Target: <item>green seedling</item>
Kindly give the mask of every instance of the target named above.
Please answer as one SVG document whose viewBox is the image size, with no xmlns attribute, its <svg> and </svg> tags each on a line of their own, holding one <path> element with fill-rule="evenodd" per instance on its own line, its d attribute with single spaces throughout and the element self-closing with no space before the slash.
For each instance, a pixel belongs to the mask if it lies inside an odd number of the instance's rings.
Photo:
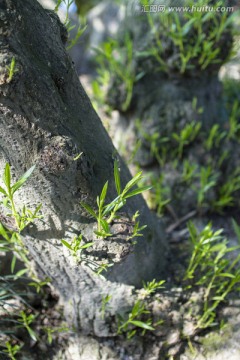
<svg viewBox="0 0 240 360">
<path fill-rule="evenodd" d="M 197 101 L 198 103 L 197 97 L 194 97 L 192 101 L 192 109 L 198 114 L 202 114 L 204 110 L 202 107 L 198 108 L 197 105 Z"/>
<path fill-rule="evenodd" d="M 20 318 L 18 318 L 18 322 L 20 323 L 20 327 L 24 327 L 28 332 L 33 341 L 37 341 L 37 336 L 35 332 L 34 332 L 30 326 L 35 319 L 36 317 L 36 315 L 31 314 L 27 315 L 24 311 L 21 311 L 20 314 Z"/>
<path fill-rule="evenodd" d="M 151 155 L 155 157 L 155 158 L 158 162 L 160 166 L 164 166 L 167 160 L 167 156 L 169 156 L 169 146 L 170 138 L 168 137 L 161 137 L 159 133 L 157 132 L 150 134 L 144 131 L 141 123 L 139 119 L 136 119 L 135 122 L 136 129 L 144 140 L 144 141 L 148 143 L 150 147 L 150 151 Z M 140 145 L 141 147 L 141 142 Z"/>
<path fill-rule="evenodd" d="M 31 175 L 35 167 L 36 166 L 32 166 L 18 181 L 11 185 L 12 178 L 11 180 L 10 164 L 6 163 L 3 177 L 3 181 L 6 187 L 4 188 L 0 186 L 0 192 L 4 197 L 1 203 L 11 212 L 7 216 L 4 223 L 8 229 L 13 230 L 16 232 L 20 232 L 28 225 L 38 218 L 42 218 L 38 214 L 41 208 L 41 203 L 34 212 L 28 209 L 24 205 L 21 212 L 17 211 L 14 200 L 14 196 L 15 192 L 21 188 L 25 183 Z"/>
<path fill-rule="evenodd" d="M 239 120 L 240 114 L 240 110 L 239 101 L 237 100 L 235 100 L 233 104 L 232 111 L 229 120 L 229 129 L 227 137 L 229 139 L 234 139 L 239 140 L 239 135 L 240 125 Z"/>
<path fill-rule="evenodd" d="M 20 350 L 22 346 L 17 344 L 13 345 L 12 345 L 10 341 L 8 341 L 5 343 L 6 349 L 3 350 L 4 353 L 8 355 L 8 357 L 12 360 L 16 360 L 16 357 L 15 357 Z"/>
<path fill-rule="evenodd" d="M 83 35 L 87 28 L 87 26 L 85 23 L 81 28 L 81 26 L 78 26 L 75 37 L 70 40 L 68 44 L 67 49 L 68 50 L 72 49 L 78 42 L 82 35 Z M 68 32 L 69 32 L 75 28 L 76 26 L 74 25 L 72 26 L 68 26 Z M 85 22 L 84 23 L 86 22 L 86 19 L 85 19 L 81 21 Z"/>
<path fill-rule="evenodd" d="M 232 219 L 232 223 L 234 231 L 237 236 L 238 242 L 240 245 L 240 227 L 234 219 Z"/>
<path fill-rule="evenodd" d="M 73 257 L 77 260 L 81 260 L 82 258 L 82 251 L 90 247 L 94 244 L 93 242 L 89 242 L 83 245 L 81 245 L 82 239 L 82 235 L 78 235 L 80 236 L 75 236 L 71 242 L 72 243 L 70 243 L 65 240 L 61 240 L 62 244 L 69 249 Z"/>
<path fill-rule="evenodd" d="M 16 67 L 16 61 L 14 56 L 11 61 L 11 63 L 9 67 L 7 67 L 8 69 L 8 81 L 10 82 L 12 79 L 15 73 L 17 72 Z"/>
<path fill-rule="evenodd" d="M 165 280 L 161 280 L 157 282 L 155 279 L 150 282 L 146 282 L 148 283 L 143 282 L 143 286 L 146 293 L 146 295 L 150 295 L 155 293 L 158 290 L 164 288 L 164 286 L 162 286 L 165 282 Z"/>
<path fill-rule="evenodd" d="M 151 177 L 150 180 L 152 186 L 152 190 L 150 193 L 150 207 L 154 209 L 156 209 L 158 216 L 162 216 L 164 213 L 166 206 L 170 203 L 171 199 L 170 197 L 171 195 L 171 190 L 169 186 L 165 185 L 164 178 L 164 174 L 160 174 L 159 178 Z"/>
<path fill-rule="evenodd" d="M 151 186 L 143 186 L 138 188 L 132 189 L 143 179 L 142 172 L 137 173 L 126 185 L 123 190 L 121 185 L 120 174 L 117 161 L 114 161 L 114 174 L 115 186 L 118 196 L 112 201 L 110 203 L 105 205 L 105 201 L 107 193 L 108 187 L 108 180 L 105 184 L 100 195 L 97 198 L 96 203 L 97 201 L 98 210 L 96 211 L 89 205 L 81 201 L 81 206 L 94 218 L 97 220 L 98 228 L 95 234 L 100 237 L 105 238 L 111 236 L 110 224 L 118 217 L 117 213 L 126 203 L 128 198 L 138 195 L 147 190 L 151 189 Z"/>
<path fill-rule="evenodd" d="M 47 278 L 44 279 L 46 280 L 41 281 L 38 279 L 34 281 L 29 283 L 28 285 L 33 287 L 35 288 L 37 293 L 43 292 L 42 291 L 44 286 L 48 285 L 51 281 L 51 279 L 47 277 Z"/>
<path fill-rule="evenodd" d="M 183 150 L 185 146 L 189 145 L 190 143 L 194 141 L 199 132 L 201 127 L 201 123 L 199 122 L 195 123 L 194 121 L 185 126 L 180 132 L 180 134 L 174 133 L 173 133 L 172 137 L 177 141 L 178 145 L 178 151 L 177 151 L 179 159 L 181 159 L 183 154 Z"/>
<path fill-rule="evenodd" d="M 11 272 L 13 273 L 15 268 L 16 260 L 16 254 L 21 258 L 23 262 L 28 266 L 29 262 L 26 256 L 27 255 L 27 251 L 23 244 L 20 236 L 20 232 L 27 226 L 31 223 L 36 219 L 43 218 L 39 214 L 41 207 L 41 203 L 33 212 L 24 205 L 22 209 L 18 210 L 16 207 L 14 197 L 15 193 L 22 187 L 31 175 L 33 171 L 35 166 L 31 167 L 27 172 L 14 183 L 12 185 L 12 180 L 10 168 L 10 164 L 6 163 L 2 180 L 5 186 L 5 187 L 0 186 L 0 195 L 2 195 L 2 200 L 0 201 L 0 205 L 6 209 L 6 215 L 0 212 L 0 234 L 4 240 L 0 242 L 0 250 L 5 251 L 8 249 L 8 251 L 13 251 L 14 253 L 11 264 Z"/>
<path fill-rule="evenodd" d="M 102 320 L 104 319 L 105 315 L 106 307 L 110 300 L 111 300 L 112 296 L 108 294 L 109 295 L 103 296 L 102 297 L 101 313 Z"/>
<path fill-rule="evenodd" d="M 57 327 L 53 328 L 49 327 L 45 327 L 44 326 L 43 331 L 45 331 L 47 335 L 47 340 L 49 345 L 51 345 L 53 341 L 53 335 L 57 333 L 69 332 L 69 328 L 67 327 Z"/>
<path fill-rule="evenodd" d="M 123 48 L 118 41 L 111 38 L 107 41 L 102 44 L 101 48 L 95 48 L 96 54 L 96 60 L 98 63 L 100 68 L 98 72 L 99 76 L 97 80 L 94 84 L 94 89 L 95 94 L 99 92 L 99 88 L 103 87 L 107 88 L 108 83 L 106 83 L 106 79 L 112 78 L 110 77 L 114 75 L 124 84 L 126 94 L 125 99 L 121 105 L 121 110 L 125 111 L 129 108 L 132 98 L 133 87 L 135 82 L 141 78 L 141 73 L 136 77 L 134 72 L 133 65 L 133 43 L 128 33 L 126 33 L 124 39 L 124 44 Z"/>
<path fill-rule="evenodd" d="M 198 320 L 197 327 L 204 328 L 215 325 L 216 311 L 219 305 L 224 302 L 227 296 L 236 286 L 240 281 L 240 268 L 239 270 L 240 255 L 236 256 L 234 260 L 230 260 L 226 255 L 239 249 L 240 246 L 228 247 L 228 240 L 222 236 L 222 230 L 213 231 L 210 224 L 205 227 L 200 233 L 198 231 L 192 222 L 189 222 L 188 227 L 191 241 L 193 249 L 189 264 L 185 274 L 184 281 L 188 282 L 188 288 L 195 287 L 204 287 L 205 290 L 203 302 L 203 312 Z"/>
<path fill-rule="evenodd" d="M 194 178 L 196 178 L 197 174 L 196 175 L 197 168 L 197 164 L 193 163 L 188 160 L 184 160 L 183 162 L 183 166 L 182 179 L 184 182 L 188 183 L 188 184 L 193 182 Z"/>
<path fill-rule="evenodd" d="M 94 261 L 89 259 L 83 252 L 86 249 L 93 246 L 94 242 L 89 242 L 85 244 L 81 245 L 82 239 L 82 235 L 78 235 L 80 236 L 75 236 L 73 240 L 70 243 L 65 240 L 61 240 L 63 246 L 64 246 L 69 249 L 76 262 L 83 262 L 92 270 L 98 275 L 102 275 L 100 274 L 104 271 L 107 271 L 109 267 L 110 267 L 114 264 L 103 263 L 99 265 L 99 264 Z"/>
<path fill-rule="evenodd" d="M 218 191 L 217 198 L 216 200 L 212 202 L 212 208 L 216 211 L 220 212 L 221 213 L 225 207 L 235 206 L 236 200 L 234 196 L 234 193 L 240 189 L 240 168 L 237 168 L 233 174 L 229 176 L 229 178 L 225 181 L 223 185 L 219 187 Z"/>
<path fill-rule="evenodd" d="M 75 161 L 77 161 L 83 154 L 83 152 L 81 152 L 72 159 Z"/>
<path fill-rule="evenodd" d="M 70 9 L 73 4 L 74 4 L 74 0 L 58 0 L 54 10 L 57 13 L 61 5 L 64 5 L 66 9 L 65 13 L 66 15 L 64 22 L 64 26 L 66 27 L 68 33 L 69 33 L 76 28 L 76 25 L 71 25 L 70 16 Z M 77 44 L 80 37 L 82 36 L 86 29 L 87 28 L 86 21 L 87 20 L 82 17 L 79 19 L 82 24 L 83 22 L 83 27 L 82 27 L 79 25 L 76 32 L 75 36 L 69 42 L 67 48 L 67 50 L 69 50 Z"/>
<path fill-rule="evenodd" d="M 209 191 L 212 188 L 216 186 L 219 175 L 218 173 L 214 173 L 213 170 L 210 165 L 207 167 L 201 167 L 200 172 L 200 187 L 197 191 L 197 196 L 198 208 L 200 208 L 203 206 L 206 195 Z"/>
<path fill-rule="evenodd" d="M 134 305 L 131 311 L 128 315 L 128 319 L 126 321 L 122 316 L 118 315 L 119 320 L 118 327 L 118 334 L 126 333 L 127 335 L 127 339 L 131 339 L 136 333 L 138 328 L 142 329 L 142 334 L 144 335 L 146 331 L 153 331 L 155 330 L 153 326 L 152 325 L 152 319 L 147 319 L 149 320 L 143 321 L 141 319 L 142 315 L 148 314 L 150 313 L 145 307 L 144 303 L 139 300 L 134 304 Z"/>
<path fill-rule="evenodd" d="M 219 126 L 220 125 L 217 124 L 213 125 L 210 131 L 207 139 L 205 140 L 204 145 L 207 150 L 210 151 L 215 147 L 219 147 L 221 143 L 221 142 L 226 136 L 226 132 L 224 131 L 220 131 Z"/>
<path fill-rule="evenodd" d="M 96 271 L 95 269 L 96 274 L 101 276 L 102 271 L 103 272 L 105 272 L 109 269 L 108 268 L 113 266 L 113 264 L 103 263 L 101 265 L 97 265 Z"/>
<path fill-rule="evenodd" d="M 132 235 L 128 237 L 128 240 L 132 239 L 136 237 L 140 237 L 143 236 L 142 231 L 148 226 L 146 225 L 140 226 L 140 222 L 135 220 L 140 216 L 139 211 L 135 211 L 137 212 L 133 215 L 132 220 L 133 224 L 134 222 L 134 226 L 133 230 Z"/>
</svg>

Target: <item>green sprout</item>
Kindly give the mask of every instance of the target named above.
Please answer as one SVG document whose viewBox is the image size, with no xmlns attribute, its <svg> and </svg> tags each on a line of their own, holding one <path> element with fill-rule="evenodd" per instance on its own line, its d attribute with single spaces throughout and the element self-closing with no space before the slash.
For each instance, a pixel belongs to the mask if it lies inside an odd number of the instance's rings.
<svg viewBox="0 0 240 360">
<path fill-rule="evenodd" d="M 91 247 L 94 243 L 93 242 L 89 242 L 85 244 L 81 245 L 82 239 L 82 235 L 78 235 L 80 236 L 75 236 L 71 242 L 72 243 L 70 243 L 63 239 L 61 241 L 63 245 L 69 249 L 72 254 L 74 258 L 79 259 L 83 258 L 82 257 L 82 251 L 87 248 Z"/>
<path fill-rule="evenodd" d="M 149 312 L 151 311 L 146 310 L 144 303 L 139 300 L 134 304 L 134 305 L 131 311 L 128 315 L 128 319 L 126 320 L 120 315 L 118 315 L 119 320 L 118 329 L 118 334 L 126 333 L 127 335 L 127 339 L 131 339 L 136 333 L 138 328 L 142 329 L 142 334 L 144 335 L 146 331 L 153 331 L 155 330 L 153 326 L 152 325 L 152 319 L 147 319 L 149 320 L 143 321 L 141 319 L 142 315 L 151 313 Z"/>
<path fill-rule="evenodd" d="M 123 190 L 121 185 L 120 174 L 118 167 L 118 163 L 115 159 L 114 166 L 114 174 L 115 186 L 118 196 L 113 200 L 109 203 L 105 205 L 105 201 L 107 193 L 108 187 L 108 180 L 104 185 L 100 196 L 97 196 L 96 203 L 97 201 L 98 210 L 96 211 L 89 205 L 83 202 L 80 203 L 83 208 L 93 217 L 97 220 L 98 228 L 95 234 L 100 237 L 105 238 L 111 236 L 110 225 L 117 217 L 117 213 L 126 203 L 128 198 L 138 195 L 147 190 L 151 189 L 151 186 L 144 186 L 134 189 L 133 188 L 143 179 L 142 172 L 138 172 L 126 185 Z"/>
<path fill-rule="evenodd" d="M 8 68 L 8 78 L 9 82 L 11 81 L 14 75 L 17 71 L 15 67 L 16 65 L 16 61 L 14 56 L 11 61 L 11 62 L 10 66 L 6 67 Z"/>
<path fill-rule="evenodd" d="M 185 274 L 184 280 L 188 283 L 187 288 L 198 287 L 204 287 L 204 294 L 202 314 L 198 320 L 197 327 L 204 328 L 215 325 L 214 321 L 216 317 L 216 311 L 220 304 L 224 302 L 228 294 L 236 288 L 236 285 L 240 283 L 240 271 L 239 267 L 240 259 L 240 255 L 236 256 L 232 261 L 227 255 L 239 249 L 240 246 L 229 247 L 227 239 L 222 236 L 222 230 L 213 231 L 210 223 L 200 233 L 196 228 L 192 222 L 188 222 L 188 228 L 193 249 L 189 264 Z"/>
</svg>

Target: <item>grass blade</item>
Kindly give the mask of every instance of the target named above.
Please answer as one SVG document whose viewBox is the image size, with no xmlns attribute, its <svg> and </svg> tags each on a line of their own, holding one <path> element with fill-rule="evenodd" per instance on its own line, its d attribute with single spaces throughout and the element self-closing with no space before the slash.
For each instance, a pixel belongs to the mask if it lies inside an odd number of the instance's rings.
<svg viewBox="0 0 240 360">
<path fill-rule="evenodd" d="M 4 174 L 3 179 L 4 183 L 6 186 L 10 194 L 11 184 L 11 178 L 10 167 L 9 163 L 6 163 L 4 171 Z"/>
<path fill-rule="evenodd" d="M 80 202 L 80 205 L 90 214 L 95 218 L 97 219 L 98 218 L 97 215 L 93 209 L 87 204 L 83 202 Z"/>
<path fill-rule="evenodd" d="M 34 170 L 36 165 L 33 165 L 28 171 L 23 174 L 23 176 L 21 176 L 19 180 L 12 186 L 12 194 L 14 194 L 27 180 L 31 175 Z"/>
<path fill-rule="evenodd" d="M 115 184 L 118 195 L 122 194 L 121 193 L 121 187 L 120 174 L 118 166 L 118 163 L 116 159 L 114 162 L 114 174 Z"/>
</svg>

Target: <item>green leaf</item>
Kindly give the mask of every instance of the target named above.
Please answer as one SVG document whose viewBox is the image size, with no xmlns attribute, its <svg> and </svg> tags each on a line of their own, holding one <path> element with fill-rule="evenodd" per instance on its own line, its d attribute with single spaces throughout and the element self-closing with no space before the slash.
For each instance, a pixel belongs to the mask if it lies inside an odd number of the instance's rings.
<svg viewBox="0 0 240 360">
<path fill-rule="evenodd" d="M 6 163 L 4 173 L 3 179 L 4 183 L 6 186 L 10 194 L 11 182 L 11 178 L 10 167 L 9 163 Z"/>
<path fill-rule="evenodd" d="M 117 197 L 110 203 L 104 207 L 103 215 L 107 215 L 116 205 L 120 205 L 118 207 L 118 209 L 124 205 L 126 201 L 122 199 L 120 202 L 120 196 Z"/>
<path fill-rule="evenodd" d="M 115 184 L 118 195 L 122 194 L 121 193 L 121 187 L 120 174 L 118 166 L 118 163 L 116 159 L 114 162 L 114 174 Z"/>
<path fill-rule="evenodd" d="M 27 327 L 27 330 L 31 338 L 35 341 L 37 341 L 37 338 L 35 332 L 29 327 Z"/>
<path fill-rule="evenodd" d="M 232 221 L 233 227 L 238 239 L 238 242 L 240 242 L 240 227 L 234 219 L 232 219 Z"/>
<path fill-rule="evenodd" d="M 92 246 L 94 243 L 95 242 L 90 242 L 81 246 L 81 249 L 85 249 Z"/>
<path fill-rule="evenodd" d="M 7 196 L 7 192 L 0 186 L 0 192 L 6 196 Z"/>
<path fill-rule="evenodd" d="M 80 204 L 86 211 L 87 209 L 87 212 L 93 216 L 93 217 L 97 219 L 98 218 L 96 213 L 95 212 L 92 208 L 92 207 L 87 204 L 83 202 L 80 202 Z"/>
<path fill-rule="evenodd" d="M 9 241 L 10 240 L 8 234 L 5 229 L 1 222 L 0 223 L 0 235 L 5 239 Z"/>
<path fill-rule="evenodd" d="M 104 203 L 107 192 L 108 186 L 108 180 L 103 187 L 100 197 L 100 204 L 103 204 Z"/>
<path fill-rule="evenodd" d="M 12 187 L 12 194 L 14 194 L 27 180 L 31 175 L 34 170 L 36 165 L 33 165 L 28 171 L 24 173 L 24 175 L 20 177 L 20 178 Z"/>
<path fill-rule="evenodd" d="M 19 270 L 15 275 L 16 278 L 18 278 L 25 274 L 28 270 L 29 269 L 21 269 L 23 270 Z"/>
<path fill-rule="evenodd" d="M 144 193 L 142 192 L 147 191 L 153 188 L 151 187 L 153 186 L 144 186 L 127 193 L 128 194 L 124 196 L 125 198 L 125 199 L 139 194 Z"/>
<path fill-rule="evenodd" d="M 135 320 L 131 320 L 133 321 L 130 321 L 130 323 L 138 327 L 148 330 L 153 330 L 151 331 L 155 330 L 153 327 L 143 322 Z"/>
<path fill-rule="evenodd" d="M 134 305 L 133 307 L 130 315 L 134 316 L 135 317 L 138 313 L 140 310 L 141 306 L 141 302 L 138 300 Z"/>
<path fill-rule="evenodd" d="M 106 233 L 109 233 L 110 231 L 109 226 L 106 220 L 102 219 L 101 220 L 100 222 L 103 229 Z"/>
<path fill-rule="evenodd" d="M 137 183 L 142 177 L 142 171 L 141 171 L 137 173 L 127 184 L 124 189 L 124 191 L 126 191 L 133 187 L 133 186 L 137 184 Z"/>
<path fill-rule="evenodd" d="M 104 231 L 94 231 L 95 234 L 100 237 L 105 238 L 111 236 L 113 235 L 111 233 L 107 233 Z"/>
<path fill-rule="evenodd" d="M 68 249 L 72 250 L 72 248 L 70 244 L 66 241 L 62 239 L 61 241 L 63 245 L 67 247 Z"/>
<path fill-rule="evenodd" d="M 11 262 L 11 273 L 13 273 L 15 268 L 16 262 L 16 257 L 14 254 Z"/>
<path fill-rule="evenodd" d="M 222 277 L 236 278 L 234 277 L 236 276 L 230 273 L 221 273 L 217 276 Z"/>
</svg>

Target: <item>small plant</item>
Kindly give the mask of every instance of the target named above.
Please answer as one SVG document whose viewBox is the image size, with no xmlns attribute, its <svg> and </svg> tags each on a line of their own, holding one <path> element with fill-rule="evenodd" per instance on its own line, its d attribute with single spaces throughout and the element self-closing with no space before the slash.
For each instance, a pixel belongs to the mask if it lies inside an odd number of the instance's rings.
<svg viewBox="0 0 240 360">
<path fill-rule="evenodd" d="M 100 88 L 103 87 L 107 87 L 107 82 L 114 74 L 118 78 L 120 82 L 124 84 L 125 89 L 125 97 L 121 106 L 121 111 L 126 111 L 131 103 L 133 89 L 134 83 L 140 79 L 141 75 L 140 73 L 136 78 L 133 67 L 133 43 L 128 33 L 126 33 L 124 39 L 124 45 L 122 48 L 117 40 L 111 38 L 107 41 L 102 44 L 101 48 L 96 48 L 95 50 L 97 54 L 96 59 L 98 63 L 100 68 L 98 72 L 100 77 L 93 83 L 93 88 L 95 95 L 101 93 Z"/>
<path fill-rule="evenodd" d="M 225 181 L 223 185 L 219 187 L 218 192 L 217 198 L 216 200 L 212 202 L 212 208 L 217 211 L 221 213 L 223 209 L 223 208 L 227 207 L 234 206 L 236 202 L 236 200 L 234 196 L 234 193 L 240 189 L 240 168 L 237 168 L 232 175 L 230 175 L 228 179 Z"/>
<path fill-rule="evenodd" d="M 73 240 L 70 243 L 65 240 L 61 240 L 63 246 L 64 246 L 70 250 L 71 254 L 74 258 L 77 263 L 79 262 L 83 262 L 92 270 L 98 275 L 101 276 L 102 271 L 108 271 L 106 270 L 114 264 L 105 263 L 99 264 L 92 260 L 86 255 L 82 252 L 86 249 L 93 246 L 94 242 L 89 242 L 85 244 L 81 245 L 82 239 L 82 235 L 78 235 L 80 236 L 75 236 Z"/>
<path fill-rule="evenodd" d="M 229 129 L 227 137 L 229 139 L 234 139 L 239 140 L 240 123 L 239 122 L 240 112 L 239 101 L 237 100 L 235 100 L 233 104 L 232 111 L 229 120 Z"/>
<path fill-rule="evenodd" d="M 33 287 L 35 288 L 37 293 L 38 293 L 42 292 L 42 288 L 50 283 L 51 279 L 47 277 L 43 280 L 42 281 L 38 279 L 34 281 L 29 283 L 28 285 Z"/>
<path fill-rule="evenodd" d="M 16 356 L 17 354 L 20 350 L 22 346 L 18 345 L 19 344 L 12 345 L 10 341 L 8 341 L 5 343 L 6 349 L 3 350 L 4 353 L 8 355 L 11 360 L 16 360 L 15 354 Z"/>
<path fill-rule="evenodd" d="M 164 288 L 164 286 L 162 286 L 165 282 L 165 280 L 161 280 L 157 282 L 155 279 L 150 282 L 146 282 L 148 283 L 143 282 L 143 284 L 146 295 L 150 295 L 154 293 L 158 290 Z"/>
<path fill-rule="evenodd" d="M 85 244 L 81 245 L 82 239 L 82 235 L 78 235 L 80 236 L 75 236 L 71 243 L 70 243 L 65 240 L 61 240 L 62 244 L 69 249 L 72 255 L 76 260 L 80 260 L 82 257 L 82 250 L 83 250 L 90 247 L 94 244 L 93 242 L 89 242 Z"/>
<path fill-rule="evenodd" d="M 221 145 L 222 138 L 223 140 L 226 136 L 226 132 L 224 131 L 220 131 L 219 126 L 218 124 L 214 124 L 211 129 L 207 138 L 204 143 L 205 147 L 208 151 L 210 151 L 215 147 L 219 147 L 220 143 Z"/>
<path fill-rule="evenodd" d="M 102 299 L 101 312 L 101 316 L 103 320 L 105 316 L 106 306 L 109 302 L 111 300 L 112 296 L 108 294 L 109 295 L 103 296 L 102 295 Z"/>
<path fill-rule="evenodd" d="M 31 167 L 17 182 L 12 185 L 11 180 L 10 164 L 6 163 L 3 177 L 3 181 L 5 185 L 5 189 L 0 186 L 0 193 L 4 194 L 4 198 L 1 202 L 10 212 L 5 219 L 5 223 L 7 228 L 16 232 L 21 232 L 25 227 L 31 223 L 37 218 L 42 218 L 38 214 L 41 208 L 41 203 L 34 212 L 33 212 L 25 207 L 27 206 L 23 206 L 22 211 L 17 211 L 14 200 L 14 196 L 15 192 L 21 188 L 31 175 L 35 167 L 35 166 Z M 4 220 L 2 217 L 0 220 Z"/>
<path fill-rule="evenodd" d="M 142 329 L 142 334 L 144 335 L 146 331 L 153 331 L 155 330 L 153 326 L 152 325 L 152 319 L 149 319 L 145 321 L 140 320 L 142 316 L 143 315 L 151 313 L 145 308 L 145 307 L 144 303 L 139 300 L 134 304 L 134 305 L 131 311 L 128 315 L 128 319 L 126 321 L 123 317 L 119 315 L 118 334 L 126 333 L 127 335 L 127 339 L 131 339 L 136 333 L 138 328 Z"/>
<path fill-rule="evenodd" d="M 151 186 L 144 186 L 131 190 L 143 179 L 142 172 L 137 173 L 126 185 L 123 190 L 121 186 L 120 175 L 117 162 L 115 159 L 114 166 L 114 173 L 115 185 L 118 196 L 112 201 L 109 204 L 105 205 L 105 201 L 107 193 L 108 187 L 108 180 L 105 184 L 99 197 L 98 195 L 96 200 L 98 208 L 97 212 L 89 205 L 81 201 L 81 206 L 93 217 L 97 220 L 98 228 L 95 234 L 100 237 L 105 238 L 111 236 L 110 225 L 114 219 L 118 218 L 117 213 L 126 203 L 128 198 L 135 196 L 151 188 Z"/>
<path fill-rule="evenodd" d="M 173 138 L 177 141 L 178 145 L 178 155 L 179 159 L 181 159 L 183 154 L 183 148 L 188 145 L 195 140 L 195 139 L 199 132 L 201 127 L 201 123 L 192 121 L 192 122 L 186 125 L 180 132 L 180 134 L 174 133 L 172 134 Z"/>
<path fill-rule="evenodd" d="M 237 236 L 238 242 L 240 245 L 240 227 L 234 219 L 232 219 L 232 223 L 234 231 Z"/>
<path fill-rule="evenodd" d="M 0 235 L 3 237 L 4 241 L 0 243 L 0 248 L 2 245 L 4 249 L 8 251 L 13 251 L 14 255 L 12 259 L 11 270 L 13 274 L 16 261 L 16 254 L 20 257 L 25 264 L 28 264 L 27 251 L 23 245 L 20 234 L 22 230 L 36 219 L 43 218 L 39 214 L 41 207 L 41 203 L 33 212 L 24 205 L 19 211 L 16 207 L 14 199 L 14 195 L 25 183 L 31 175 L 35 167 L 36 166 L 31 167 L 23 176 L 21 176 L 13 185 L 11 176 L 10 165 L 6 163 L 3 176 L 3 182 L 6 188 L 0 187 L 0 194 L 4 196 L 0 202 L 7 211 L 6 215 L 0 212 Z"/>
<path fill-rule="evenodd" d="M 45 327 L 42 329 L 46 332 L 47 336 L 47 340 L 49 345 L 51 345 L 53 341 L 53 334 L 57 333 L 68 332 L 69 330 L 69 328 L 67 327 L 54 327 L 56 328 L 49 327 Z"/>
<path fill-rule="evenodd" d="M 188 288 L 195 287 L 204 287 L 203 312 L 198 320 L 197 327 L 204 328 L 215 325 L 214 321 L 216 316 L 216 311 L 219 305 L 224 302 L 227 296 L 236 286 L 240 281 L 240 268 L 239 270 L 240 254 L 231 261 L 226 255 L 240 248 L 240 246 L 228 247 L 228 240 L 222 236 L 222 230 L 213 231 L 210 223 L 199 233 L 193 223 L 189 222 L 188 227 L 193 248 L 192 255 L 190 259 L 188 267 L 185 274 L 184 281 L 188 281 Z"/>
<path fill-rule="evenodd" d="M 14 56 L 11 61 L 11 63 L 9 67 L 7 67 L 8 69 L 8 81 L 10 82 L 12 79 L 15 73 L 17 72 L 16 67 L 16 61 Z"/>
<path fill-rule="evenodd" d="M 136 237 L 140 237 L 144 235 L 140 232 L 143 230 L 148 226 L 146 225 L 140 226 L 140 222 L 135 220 L 140 216 L 139 211 L 135 211 L 137 212 L 133 215 L 132 220 L 133 224 L 134 222 L 134 226 L 133 230 L 132 235 L 128 237 L 128 240 L 132 239 Z"/>
<path fill-rule="evenodd" d="M 197 164 L 193 163 L 192 163 L 188 160 L 184 160 L 183 163 L 183 169 L 182 176 L 182 180 L 187 183 L 192 183 L 193 179 L 196 178 Z"/>
<path fill-rule="evenodd" d="M 149 204 L 151 208 L 156 209 L 158 216 L 162 216 L 166 207 L 166 205 L 170 203 L 171 199 L 170 197 L 171 195 L 171 190 L 169 186 L 164 184 L 164 174 L 160 174 L 159 178 L 152 177 L 150 178 L 150 182 L 152 186 L 152 190 L 150 193 L 150 197 Z"/>
<path fill-rule="evenodd" d="M 214 172 L 211 166 L 210 165 L 207 167 L 201 167 L 200 172 L 200 181 L 199 188 L 197 191 L 197 198 L 198 208 L 202 208 L 206 195 L 209 191 L 212 188 L 216 186 L 219 175 L 218 173 L 214 173 Z"/>
<path fill-rule="evenodd" d="M 37 336 L 35 332 L 34 332 L 30 326 L 35 319 L 36 317 L 36 315 L 30 314 L 28 315 L 25 311 L 21 311 L 20 313 L 20 317 L 18 318 L 18 322 L 21 324 L 20 327 L 24 327 L 28 332 L 31 338 L 35 341 L 37 341 Z"/>
<path fill-rule="evenodd" d="M 74 4 L 74 0 L 57 0 L 57 3 L 54 10 L 56 12 L 58 12 L 60 6 L 63 5 L 65 6 L 66 10 L 66 17 L 64 23 L 65 26 L 68 32 L 68 33 L 73 30 L 76 26 L 77 25 L 71 25 L 70 16 L 69 18 L 70 10 L 71 6 Z M 87 27 L 86 23 L 85 25 L 86 20 L 84 18 L 80 18 L 83 23 L 83 27 L 82 27 L 79 25 L 75 36 L 69 43 L 68 47 L 67 45 L 67 50 L 69 50 L 74 46 L 76 45 L 79 39 L 85 31 Z"/>
<path fill-rule="evenodd" d="M 141 136 L 148 145 L 150 148 L 150 154 L 155 157 L 155 158 L 158 162 L 160 166 L 164 166 L 167 160 L 167 156 L 169 155 L 170 146 L 169 145 L 170 141 L 170 137 L 161 137 L 159 133 L 160 132 L 155 132 L 151 134 L 150 134 L 143 130 L 143 128 L 140 120 L 136 118 L 135 123 L 135 125 L 137 130 Z M 140 141 L 139 147 L 142 145 Z"/>
</svg>

